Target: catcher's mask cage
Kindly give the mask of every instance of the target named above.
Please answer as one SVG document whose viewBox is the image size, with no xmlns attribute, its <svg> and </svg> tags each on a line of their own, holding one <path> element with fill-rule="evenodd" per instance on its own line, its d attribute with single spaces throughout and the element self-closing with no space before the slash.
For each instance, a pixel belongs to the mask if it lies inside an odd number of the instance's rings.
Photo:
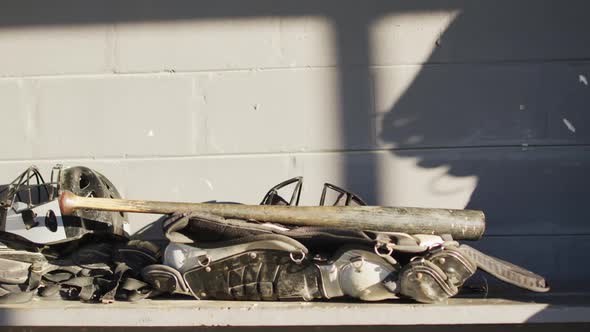
<svg viewBox="0 0 590 332">
<path fill-rule="evenodd" d="M 128 238 L 128 222 L 125 213 L 84 210 L 75 212 L 73 216 L 62 216 L 57 199 L 62 190 L 71 191 L 83 197 L 121 198 L 115 186 L 106 177 L 90 168 L 79 166 L 65 168 L 61 165 L 57 165 L 52 168 L 50 182 L 45 182 L 37 167 L 33 166 L 28 168 L 9 184 L 0 186 L 0 231 L 13 234 L 35 243 L 42 244 L 53 244 L 78 239 L 87 233 L 104 234 L 112 234 Z"/>
<path fill-rule="evenodd" d="M 298 206 L 299 204 L 303 182 L 303 177 L 299 176 L 282 182 L 271 188 L 264 197 L 260 205 L 281 205 Z M 319 203 L 320 206 L 364 206 L 368 204 L 359 196 L 349 191 L 329 183 L 324 183 Z M 293 190 L 289 201 L 282 197 L 281 192 L 284 194 L 289 192 L 289 189 Z"/>
</svg>

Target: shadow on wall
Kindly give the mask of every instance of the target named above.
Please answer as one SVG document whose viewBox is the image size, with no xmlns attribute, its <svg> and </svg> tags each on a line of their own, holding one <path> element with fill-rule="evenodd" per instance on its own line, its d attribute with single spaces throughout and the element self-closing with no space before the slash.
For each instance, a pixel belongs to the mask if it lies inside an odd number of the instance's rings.
<svg viewBox="0 0 590 332">
<path fill-rule="evenodd" d="M 576 261 L 588 261 L 590 210 L 585 206 L 590 200 L 589 184 L 590 150 L 587 145 L 590 141 L 590 88 L 587 81 L 590 76 L 590 65 L 584 61 L 590 57 L 590 44 L 586 35 L 590 25 L 582 16 L 590 10 L 589 2 L 576 2 L 565 5 L 549 2 L 538 5 L 528 2 L 470 2 L 459 9 L 460 13 L 445 31 L 429 59 L 402 96 L 392 105 L 379 105 L 380 95 L 385 94 L 382 73 L 375 74 L 376 104 L 380 127 L 379 140 L 395 147 L 392 153 L 399 156 L 416 158 L 418 166 L 424 168 L 446 167 L 450 175 L 458 177 L 477 176 L 478 182 L 466 208 L 486 211 L 488 223 L 487 238 L 479 244 L 481 248 L 546 275 L 558 282 L 582 282 L 590 276 L 590 269 L 586 267 L 571 268 Z"/>
</svg>

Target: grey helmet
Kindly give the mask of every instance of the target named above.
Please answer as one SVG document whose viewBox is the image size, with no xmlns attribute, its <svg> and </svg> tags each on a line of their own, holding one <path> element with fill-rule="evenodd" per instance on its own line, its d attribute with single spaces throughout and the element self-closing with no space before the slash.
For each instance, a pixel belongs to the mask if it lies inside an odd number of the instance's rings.
<svg viewBox="0 0 590 332">
<path fill-rule="evenodd" d="M 83 166 L 65 167 L 57 165 L 52 169 L 50 181 L 46 183 L 35 165 L 28 168 L 9 184 L 0 186 L 0 232 L 9 233 L 37 244 L 54 244 L 78 239 L 87 234 L 111 234 L 123 237 L 128 237 L 128 221 L 125 213 L 94 211 L 88 210 L 75 212 L 74 216 L 62 216 L 57 199 L 64 189 L 85 197 L 120 198 L 120 194 L 112 183 L 99 172 Z"/>
</svg>

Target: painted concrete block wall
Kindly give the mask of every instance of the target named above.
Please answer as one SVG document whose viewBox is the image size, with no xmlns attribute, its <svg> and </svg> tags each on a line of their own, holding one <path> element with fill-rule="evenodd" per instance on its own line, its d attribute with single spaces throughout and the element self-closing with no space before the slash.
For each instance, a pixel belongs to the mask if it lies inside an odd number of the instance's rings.
<svg viewBox="0 0 590 332">
<path fill-rule="evenodd" d="M 257 204 L 269 187 L 289 177 L 303 175 L 306 180 L 302 199 L 305 204 L 316 204 L 324 181 L 341 185 L 363 196 L 372 204 L 484 209 L 488 217 L 488 235 L 479 245 L 490 252 L 544 273 L 558 285 L 588 279 L 590 268 L 578 264 L 588 258 L 589 183 L 590 63 L 589 21 L 585 17 L 590 5 L 583 1 L 419 1 L 297 1 L 277 3 L 262 1 L 59 1 L 49 3 L 4 2 L 0 17 L 0 183 L 8 182 L 23 168 L 34 163 L 47 173 L 53 164 L 86 165 L 105 173 L 127 198 L 195 201 L 226 200 Z M 156 220 L 157 216 L 131 216 L 136 232 Z"/>
</svg>

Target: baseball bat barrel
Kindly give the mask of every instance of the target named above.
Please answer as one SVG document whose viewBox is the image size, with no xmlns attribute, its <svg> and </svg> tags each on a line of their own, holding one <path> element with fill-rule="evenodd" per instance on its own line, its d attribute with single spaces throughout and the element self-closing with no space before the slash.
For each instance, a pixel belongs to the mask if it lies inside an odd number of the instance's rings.
<svg viewBox="0 0 590 332">
<path fill-rule="evenodd" d="M 296 206 L 252 205 L 173 202 L 82 197 L 65 190 L 60 196 L 59 203 L 63 215 L 70 215 L 76 210 L 100 210 L 104 211 L 160 214 L 200 212 L 212 214 L 227 218 L 233 218 L 266 222 L 273 222 L 291 225 L 378 231 L 387 232 L 400 232 L 410 234 L 434 234 L 438 235 L 449 234 L 456 240 L 479 240 L 485 231 L 485 217 L 482 211 L 427 208 L 367 206 Z"/>
</svg>

